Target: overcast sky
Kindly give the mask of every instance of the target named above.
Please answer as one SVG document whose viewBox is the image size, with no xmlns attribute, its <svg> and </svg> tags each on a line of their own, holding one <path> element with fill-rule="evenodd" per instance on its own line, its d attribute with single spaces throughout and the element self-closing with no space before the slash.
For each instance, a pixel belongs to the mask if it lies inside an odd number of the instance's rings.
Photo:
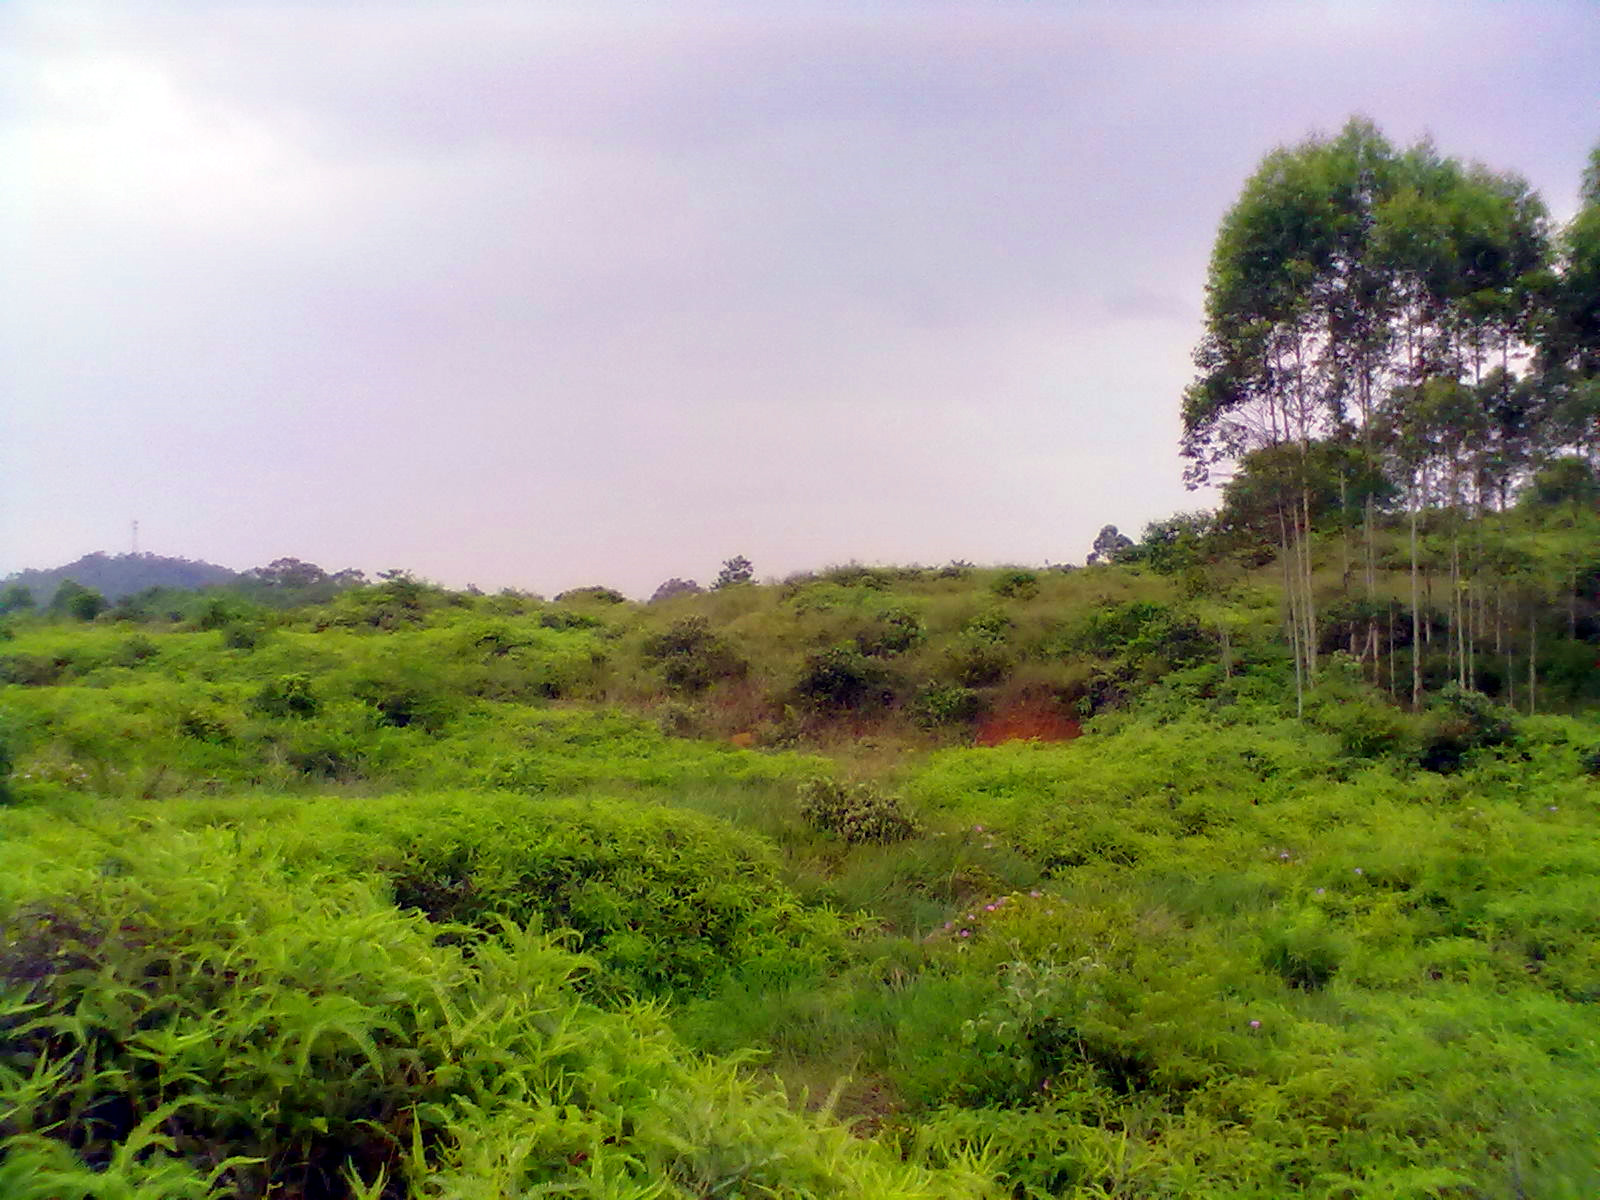
<svg viewBox="0 0 1600 1200">
<path fill-rule="evenodd" d="M 711 580 L 723 558 L 746 554 L 762 577 L 843 562 L 1080 562 L 1103 523 L 1136 534 L 1146 521 L 1206 502 L 1180 486 L 1177 408 L 1200 329 L 1206 259 L 1220 218 L 1265 152 L 1364 112 L 1400 143 L 1431 133 L 1443 151 L 1526 174 L 1558 215 L 1571 214 L 1586 153 L 1600 138 L 1600 3 L 1467 3 L 735 3 L 9 2 L 0 18 L 0 572 L 126 549 L 138 518 L 141 549 L 247 567 L 289 554 L 335 569 L 404 567 L 444 583 L 543 590 L 602 582 L 644 596 L 669 575 Z"/>
</svg>

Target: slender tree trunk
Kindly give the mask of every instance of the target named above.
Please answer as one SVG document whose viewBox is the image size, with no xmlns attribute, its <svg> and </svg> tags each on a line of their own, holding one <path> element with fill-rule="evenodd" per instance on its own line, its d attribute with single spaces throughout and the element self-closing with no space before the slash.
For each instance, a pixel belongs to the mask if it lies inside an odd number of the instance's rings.
<svg viewBox="0 0 1600 1200">
<path fill-rule="evenodd" d="M 1421 674 L 1421 641 L 1420 600 L 1418 592 L 1417 500 L 1414 495 L 1410 515 L 1411 596 L 1412 608 L 1412 709 L 1420 708 L 1422 691 Z"/>
<path fill-rule="evenodd" d="M 1280 561 L 1284 579 L 1285 623 L 1294 660 L 1297 716 L 1303 716 L 1305 685 L 1297 591 L 1298 561 L 1291 562 L 1290 521 L 1280 502 L 1277 513 L 1280 530 Z"/>
<path fill-rule="evenodd" d="M 1528 675 L 1528 709 L 1530 716 L 1536 713 L 1537 681 L 1537 627 L 1536 623 L 1537 603 L 1532 603 L 1529 610 L 1529 652 Z"/>
</svg>

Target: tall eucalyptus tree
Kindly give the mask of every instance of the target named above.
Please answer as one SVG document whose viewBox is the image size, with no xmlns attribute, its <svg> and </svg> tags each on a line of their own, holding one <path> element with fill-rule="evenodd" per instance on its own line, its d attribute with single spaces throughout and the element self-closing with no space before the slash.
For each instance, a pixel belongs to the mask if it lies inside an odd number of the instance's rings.
<svg viewBox="0 0 1600 1200">
<path fill-rule="evenodd" d="M 1334 139 L 1317 138 L 1269 153 L 1222 221 L 1208 275 L 1205 334 L 1195 356 L 1200 375 L 1184 396 L 1183 447 L 1191 487 L 1209 481 L 1214 472 L 1252 452 L 1289 444 L 1298 450 L 1285 464 L 1272 485 L 1285 578 L 1285 625 L 1294 654 L 1297 694 L 1316 673 L 1318 634 L 1311 548 L 1311 444 L 1347 423 L 1352 401 L 1364 428 L 1375 408 L 1389 327 L 1387 282 L 1372 262 L 1375 205 L 1386 192 L 1394 152 L 1370 122 L 1356 119 Z"/>
</svg>

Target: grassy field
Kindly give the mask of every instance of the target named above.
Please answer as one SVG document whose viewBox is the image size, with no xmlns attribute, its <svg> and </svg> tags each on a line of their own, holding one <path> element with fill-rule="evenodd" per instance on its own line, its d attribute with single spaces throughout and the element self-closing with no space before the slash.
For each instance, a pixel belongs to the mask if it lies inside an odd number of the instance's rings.
<svg viewBox="0 0 1600 1200">
<path fill-rule="evenodd" d="M 1600 1193 L 1600 848 L 1595 837 L 1600 730 L 1582 708 L 1581 640 L 1546 650 L 1562 714 L 1518 715 L 1474 693 L 1443 689 L 1423 712 L 1396 708 L 1365 666 L 1335 658 L 1295 719 L 1269 571 L 1207 584 L 1125 568 L 1056 571 L 845 568 L 781 584 L 741 586 L 653 605 L 454 594 L 400 580 L 285 614 L 225 605 L 173 623 L 10 621 L 0 653 L 0 1196 L 159 1200 L 171 1197 L 1590 1197 Z M 987 726 L 1070 738 L 977 746 Z"/>
</svg>

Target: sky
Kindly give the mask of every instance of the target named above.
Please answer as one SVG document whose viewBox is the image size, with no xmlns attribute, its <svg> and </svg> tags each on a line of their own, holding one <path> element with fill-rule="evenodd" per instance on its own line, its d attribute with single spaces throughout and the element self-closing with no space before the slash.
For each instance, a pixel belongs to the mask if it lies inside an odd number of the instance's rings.
<svg viewBox="0 0 1600 1200">
<path fill-rule="evenodd" d="M 1265 153 L 1366 114 L 1399 144 L 1431 135 L 1443 152 L 1525 174 L 1559 218 L 1571 215 L 1586 154 L 1600 139 L 1600 6 L 1595 0 L 1215 3 L 885 2 L 450 3 L 9 0 L 0 7 L 0 572 L 59 565 L 87 552 L 138 549 L 246 568 L 291 555 L 333 570 L 402 568 L 446 584 L 542 591 L 602 583 L 642 598 L 669 576 L 712 581 L 723 559 L 746 555 L 761 578 L 844 563 L 1080 563 L 1105 523 L 1136 535 L 1147 521 L 1215 502 L 1181 486 L 1178 409 L 1201 330 L 1206 264 L 1219 221 Z"/>
</svg>

